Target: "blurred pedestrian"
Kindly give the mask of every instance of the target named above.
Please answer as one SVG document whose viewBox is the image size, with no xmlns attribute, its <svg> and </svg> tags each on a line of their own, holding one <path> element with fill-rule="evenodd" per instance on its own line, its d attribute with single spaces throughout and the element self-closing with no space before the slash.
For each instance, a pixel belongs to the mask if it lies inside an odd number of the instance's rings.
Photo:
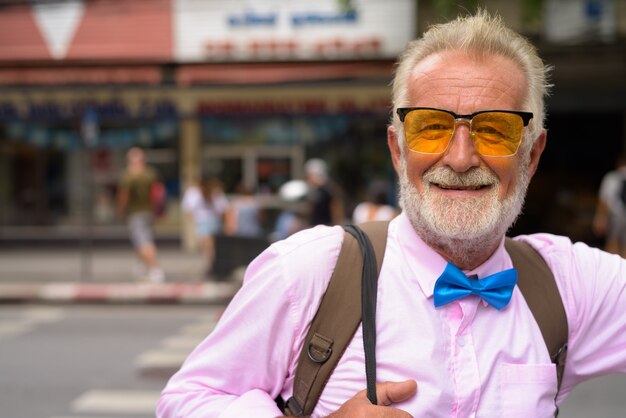
<svg viewBox="0 0 626 418">
<path fill-rule="evenodd" d="M 389 185 L 385 182 L 378 180 L 371 183 L 365 200 L 357 205 L 353 212 L 352 220 L 354 224 L 357 224 L 369 221 L 390 220 L 394 218 L 399 212 L 395 207 L 389 204 Z"/>
<path fill-rule="evenodd" d="M 279 190 L 279 196 L 285 206 L 277 218 L 275 223 L 274 230 L 270 237 L 270 241 L 273 242 L 284 239 L 297 232 L 306 228 L 308 225 L 305 208 L 306 204 L 305 200 L 308 190 L 308 186 L 306 182 L 302 180 L 292 180 L 283 184 Z"/>
<path fill-rule="evenodd" d="M 596 211 L 593 222 L 593 230 L 597 235 L 606 237 L 605 246 L 605 250 L 612 253 L 619 254 L 626 259 L 626 153 L 622 153 L 618 158 L 616 162 L 616 168 L 605 175 L 601 183 Z"/>
<path fill-rule="evenodd" d="M 117 202 L 118 216 L 126 218 L 131 241 L 135 249 L 140 262 L 137 273 L 153 282 L 162 282 L 165 278 L 163 270 L 159 267 L 157 251 L 154 239 L 153 228 L 154 221 L 152 196 L 155 190 L 162 186 L 155 170 L 146 164 L 144 150 L 133 146 L 127 153 L 127 166 L 121 177 L 118 185 Z"/>
<path fill-rule="evenodd" d="M 314 158 L 308 160 L 305 164 L 305 172 L 306 180 L 309 186 L 309 190 L 307 199 L 309 204 L 309 223 L 311 226 L 320 225 L 338 225 L 343 224 L 344 218 L 344 210 L 343 203 L 336 185 L 330 180 L 327 165 L 325 161 L 321 159 Z"/>
<path fill-rule="evenodd" d="M 224 233 L 227 235 L 242 237 L 262 237 L 261 216 L 259 205 L 251 189 L 241 184 L 236 189 L 237 193 L 228 206 L 225 213 L 224 224 Z"/>
<path fill-rule="evenodd" d="M 222 183 L 217 179 L 212 177 L 204 179 L 199 185 L 189 187 L 184 194 L 181 206 L 186 215 L 190 217 L 194 223 L 196 235 L 200 242 L 206 263 L 206 275 L 210 277 L 215 259 L 215 235 L 222 231 L 222 227 L 224 214 L 228 205 L 228 201 L 223 191 Z"/>
</svg>

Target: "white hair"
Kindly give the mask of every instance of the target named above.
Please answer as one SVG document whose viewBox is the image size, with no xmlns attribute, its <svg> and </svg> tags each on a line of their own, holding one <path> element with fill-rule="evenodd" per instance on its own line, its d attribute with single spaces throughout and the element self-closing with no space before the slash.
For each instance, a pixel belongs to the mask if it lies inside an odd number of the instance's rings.
<svg viewBox="0 0 626 418">
<path fill-rule="evenodd" d="M 326 163 L 323 159 L 313 158 L 306 161 L 305 166 L 305 174 L 313 175 L 322 180 L 326 180 L 328 177 L 328 168 Z"/>
<path fill-rule="evenodd" d="M 417 64 L 432 54 L 449 51 L 467 51 L 479 57 L 491 55 L 500 55 L 510 59 L 519 65 L 527 81 L 527 93 L 523 110 L 531 111 L 534 115 L 525 134 L 525 139 L 522 143 L 521 153 L 528 153 L 543 127 L 545 117 L 544 96 L 548 95 L 551 86 L 547 80 L 551 68 L 545 65 L 538 55 L 535 47 L 524 37 L 505 26 L 501 18 L 480 9 L 475 15 L 460 17 L 447 23 L 435 25 L 425 32 L 422 37 L 409 43 L 401 55 L 397 64 L 393 84 L 393 109 L 392 122 L 399 133 L 403 131 L 395 110 L 408 105 L 408 83 L 411 72 Z M 405 141 L 399 141 L 402 148 Z"/>
</svg>

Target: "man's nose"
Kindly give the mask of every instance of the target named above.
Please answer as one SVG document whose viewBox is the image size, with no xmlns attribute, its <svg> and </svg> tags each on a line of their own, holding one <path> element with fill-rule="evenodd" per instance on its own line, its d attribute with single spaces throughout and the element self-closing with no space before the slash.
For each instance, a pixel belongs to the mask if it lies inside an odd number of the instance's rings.
<svg viewBox="0 0 626 418">
<path fill-rule="evenodd" d="M 442 158 L 442 163 L 448 166 L 455 171 L 460 173 L 468 171 L 471 167 L 476 167 L 480 165 L 480 157 L 476 150 L 473 140 L 470 134 L 470 129 L 469 124 L 460 122 L 457 125 L 450 143 Z"/>
</svg>

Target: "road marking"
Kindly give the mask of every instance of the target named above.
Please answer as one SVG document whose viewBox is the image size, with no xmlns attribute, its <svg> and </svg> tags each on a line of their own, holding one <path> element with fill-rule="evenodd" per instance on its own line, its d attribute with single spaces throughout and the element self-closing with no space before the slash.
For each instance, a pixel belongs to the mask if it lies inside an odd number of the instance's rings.
<svg viewBox="0 0 626 418">
<path fill-rule="evenodd" d="M 208 335 L 212 331 L 216 324 L 216 321 L 209 322 L 195 323 L 184 326 L 181 331 L 183 334 L 204 335 Z"/>
<path fill-rule="evenodd" d="M 72 402 L 71 407 L 73 412 L 86 413 L 90 413 L 127 414 L 152 414 L 155 412 L 157 403 L 160 395 L 159 391 L 116 390 L 91 390 L 83 394 Z"/>
<path fill-rule="evenodd" d="M 170 352 L 163 350 L 155 350 L 153 351 L 148 351 L 139 355 L 135 362 L 136 366 L 141 368 L 170 367 L 174 367 L 178 368 L 190 353 L 187 351 L 180 351 Z"/>
<path fill-rule="evenodd" d="M 207 314 L 202 316 L 195 322 L 184 326 L 180 329 L 179 333 L 162 340 L 160 346 L 153 350 L 146 351 L 138 356 L 135 360 L 135 367 L 142 373 L 160 373 L 173 374 L 180 368 L 184 361 L 195 347 L 214 329 L 218 319 L 223 312 L 223 308 L 211 308 Z"/>
<path fill-rule="evenodd" d="M 0 322 L 0 338 L 5 337 L 11 337 L 21 335 L 30 332 L 34 328 L 34 324 L 29 321 L 19 320 L 11 321 Z"/>
<path fill-rule="evenodd" d="M 163 340 L 161 344 L 166 349 L 185 349 L 190 351 L 196 347 L 201 341 L 203 341 L 207 334 L 206 333 L 195 336 L 175 336 L 169 337 Z"/>
<path fill-rule="evenodd" d="M 32 331 L 39 324 L 54 322 L 63 319 L 65 315 L 65 310 L 62 308 L 35 307 L 20 311 L 15 318 L 0 320 L 0 338 L 5 337 L 12 337 L 21 335 Z"/>
<path fill-rule="evenodd" d="M 57 321 L 63 319 L 67 316 L 65 308 L 51 307 L 34 307 L 29 309 L 24 312 L 24 317 L 28 318 L 33 321 L 38 322 L 52 322 Z"/>
</svg>

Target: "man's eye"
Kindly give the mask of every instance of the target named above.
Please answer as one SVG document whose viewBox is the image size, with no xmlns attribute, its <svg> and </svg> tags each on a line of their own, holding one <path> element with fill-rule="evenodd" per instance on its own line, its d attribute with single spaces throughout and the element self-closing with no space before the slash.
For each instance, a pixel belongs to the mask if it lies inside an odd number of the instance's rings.
<svg viewBox="0 0 626 418">
<path fill-rule="evenodd" d="M 449 129 L 446 125 L 438 124 L 430 124 L 430 125 L 423 126 L 421 130 L 423 131 L 434 130 L 445 130 Z"/>
</svg>

